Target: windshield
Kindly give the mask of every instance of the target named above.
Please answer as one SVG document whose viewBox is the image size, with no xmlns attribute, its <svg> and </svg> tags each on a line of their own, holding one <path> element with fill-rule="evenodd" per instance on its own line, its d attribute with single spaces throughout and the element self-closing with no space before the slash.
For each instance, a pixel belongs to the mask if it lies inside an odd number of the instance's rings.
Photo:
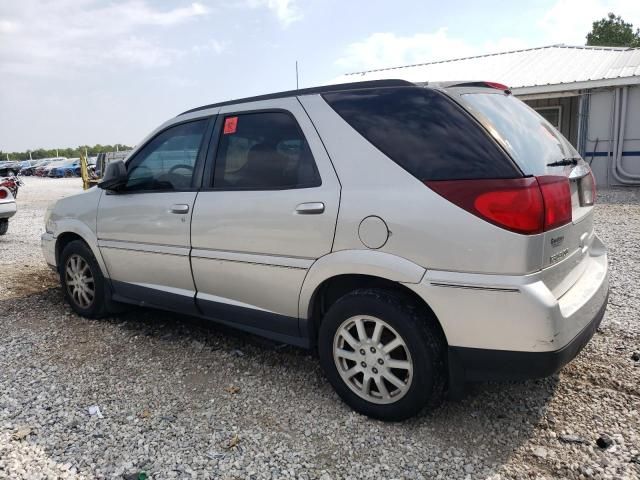
<svg viewBox="0 0 640 480">
<path fill-rule="evenodd" d="M 568 159 L 579 158 L 579 154 L 569 142 L 545 119 L 523 102 L 512 96 L 501 93 L 462 93 L 461 98 L 468 108 L 488 129 L 494 137 L 510 154 L 526 175 L 543 175 L 547 170 L 548 165 Z"/>
</svg>

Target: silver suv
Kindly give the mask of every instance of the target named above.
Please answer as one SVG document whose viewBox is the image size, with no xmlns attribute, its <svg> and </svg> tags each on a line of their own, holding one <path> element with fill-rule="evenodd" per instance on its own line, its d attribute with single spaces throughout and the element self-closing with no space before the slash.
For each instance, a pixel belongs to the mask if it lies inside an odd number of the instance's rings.
<svg viewBox="0 0 640 480">
<path fill-rule="evenodd" d="M 571 360 L 591 338 L 604 314 L 608 292 L 607 253 L 593 229 L 594 180 L 589 167 L 561 134 L 501 85 L 484 81 L 420 86 L 395 80 L 327 86 L 221 103 L 190 110 L 165 123 L 139 144 L 126 161 L 110 164 L 99 187 L 59 201 L 48 211 L 42 245 L 47 262 L 59 271 L 65 296 L 78 314 L 95 318 L 114 312 L 122 303 L 148 306 L 207 318 L 285 343 L 315 349 L 328 379 L 348 406 L 371 417 L 399 421 L 439 402 L 447 392 L 458 397 L 465 382 L 486 379 L 519 379 L 549 376 Z"/>
</svg>

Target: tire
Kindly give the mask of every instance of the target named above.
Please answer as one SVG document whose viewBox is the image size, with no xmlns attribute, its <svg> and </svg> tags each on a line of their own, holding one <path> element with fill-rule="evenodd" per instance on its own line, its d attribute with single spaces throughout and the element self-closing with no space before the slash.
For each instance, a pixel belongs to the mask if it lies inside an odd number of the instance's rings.
<svg viewBox="0 0 640 480">
<path fill-rule="evenodd" d="M 343 401 L 357 412 L 378 419 L 388 421 L 400 421 L 416 415 L 424 408 L 437 406 L 443 401 L 446 379 L 445 342 L 437 328 L 431 314 L 403 295 L 391 291 L 375 289 L 360 289 L 345 295 L 332 305 L 322 321 L 319 332 L 318 347 L 320 363 L 328 379 Z M 357 342 L 353 347 L 346 341 L 345 330 L 353 337 L 349 340 Z M 367 393 L 363 389 L 367 374 L 371 379 Z M 373 341 L 377 328 L 382 332 L 378 342 Z M 384 346 L 399 345 L 385 353 Z M 361 336 L 358 331 L 361 326 L 365 334 Z M 400 340 L 401 344 L 396 344 L 396 337 Z M 367 339 L 358 343 L 363 336 Z"/>
<path fill-rule="evenodd" d="M 85 242 L 77 239 L 65 246 L 60 257 L 60 279 L 65 297 L 67 301 L 76 313 L 84 317 L 93 318 L 100 318 L 105 316 L 109 313 L 106 306 L 105 291 L 105 280 L 100 268 L 92 252 Z"/>
<path fill-rule="evenodd" d="M 7 219 L 0 219 L 0 236 L 2 236 L 6 234 L 8 230 L 9 222 L 9 220 Z"/>
</svg>

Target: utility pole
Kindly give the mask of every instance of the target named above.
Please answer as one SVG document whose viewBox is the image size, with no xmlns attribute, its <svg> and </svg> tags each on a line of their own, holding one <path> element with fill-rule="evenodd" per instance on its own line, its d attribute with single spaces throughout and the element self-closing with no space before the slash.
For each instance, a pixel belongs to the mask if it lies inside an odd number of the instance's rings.
<svg viewBox="0 0 640 480">
<path fill-rule="evenodd" d="M 295 63 L 296 81 L 296 90 L 300 89 L 299 88 L 298 67 L 298 63 L 297 59 Z"/>
</svg>

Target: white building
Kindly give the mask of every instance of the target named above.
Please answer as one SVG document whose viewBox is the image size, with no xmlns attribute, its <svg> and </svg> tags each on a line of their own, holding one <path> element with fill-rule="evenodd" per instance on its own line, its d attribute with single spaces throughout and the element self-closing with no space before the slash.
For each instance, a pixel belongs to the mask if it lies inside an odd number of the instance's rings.
<svg viewBox="0 0 640 480">
<path fill-rule="evenodd" d="M 591 163 L 599 185 L 640 185 L 640 49 L 554 45 L 530 49 L 353 73 L 340 77 L 339 82 L 396 78 L 418 83 L 459 80 L 488 80 L 508 85 L 514 94 L 530 105 L 557 127 L 576 147 L 586 161 Z"/>
</svg>

